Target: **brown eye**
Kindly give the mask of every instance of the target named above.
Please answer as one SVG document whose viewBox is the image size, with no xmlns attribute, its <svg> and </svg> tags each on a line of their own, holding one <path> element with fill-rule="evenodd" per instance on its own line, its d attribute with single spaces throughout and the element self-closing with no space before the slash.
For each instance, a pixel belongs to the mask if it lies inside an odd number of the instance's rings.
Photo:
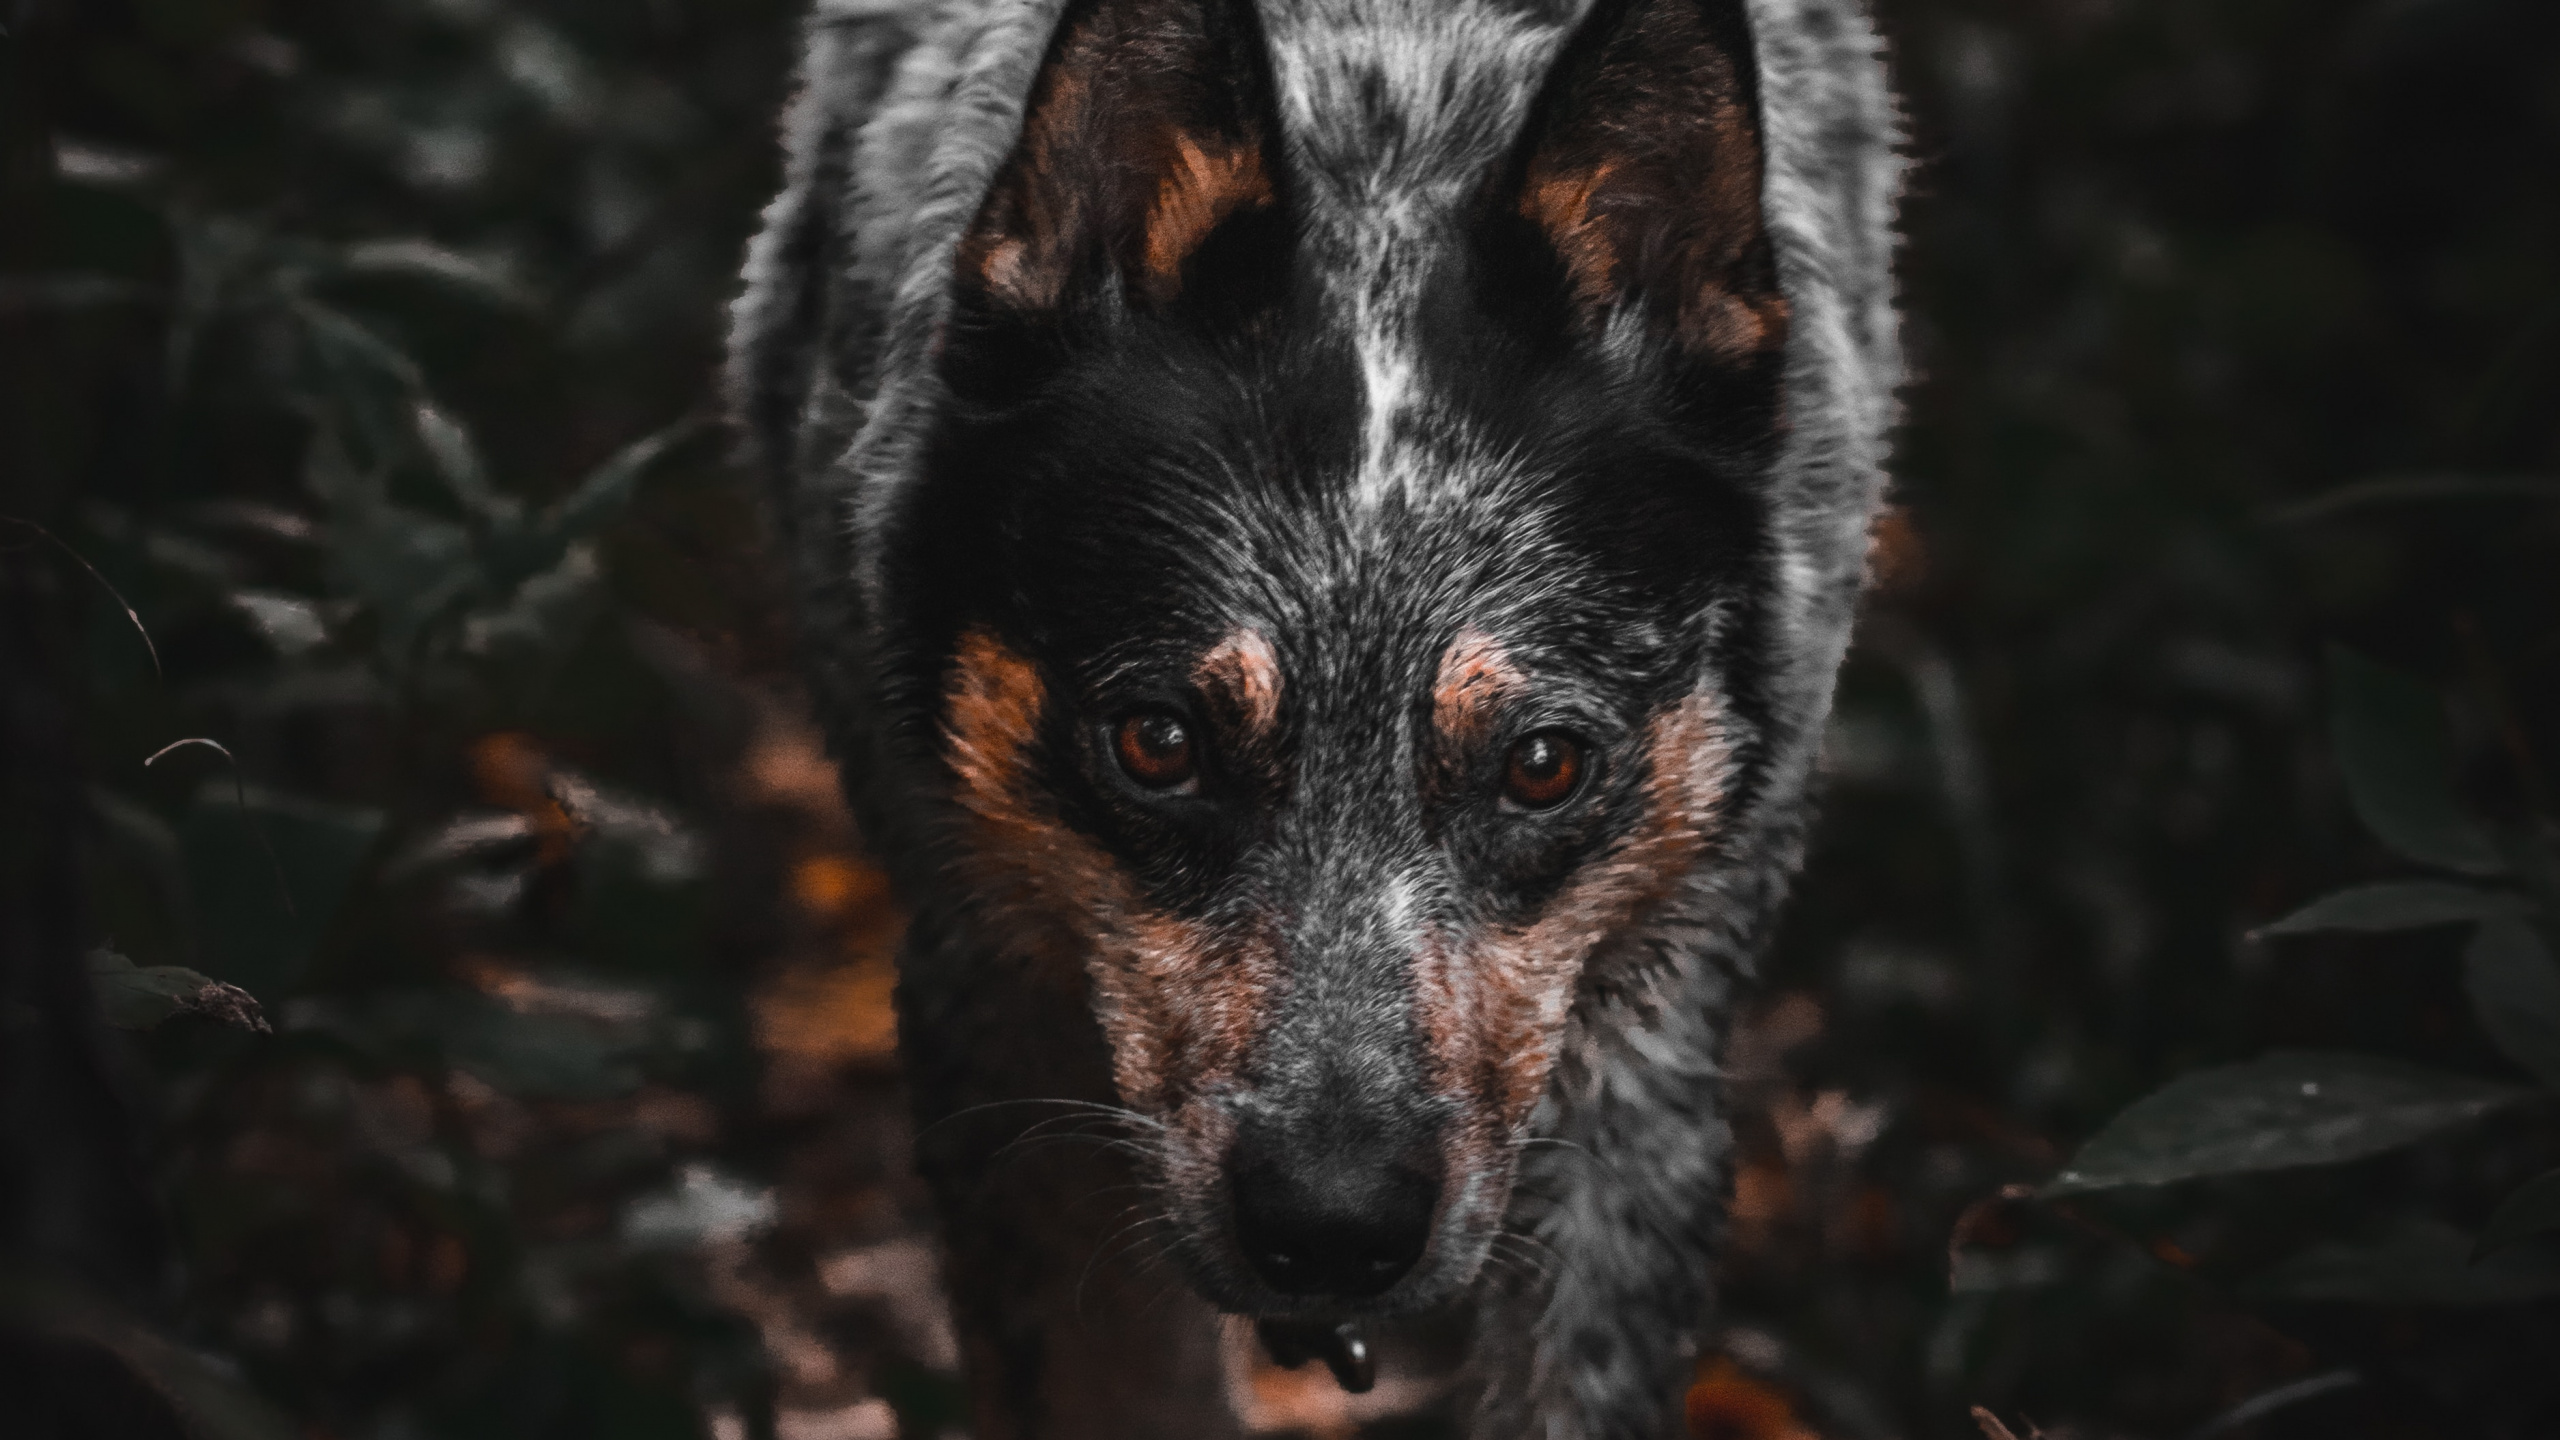
<svg viewBox="0 0 2560 1440">
<path fill-rule="evenodd" d="M 1506 758 L 1502 787 L 1505 798 L 1526 809 L 1545 810 L 1559 805 L 1573 794 L 1581 779 L 1585 762 L 1582 744 L 1572 736 L 1557 731 L 1543 731 L 1524 737 L 1513 744 Z"/>
<path fill-rule="evenodd" d="M 1150 789 L 1172 790 L 1190 785 L 1196 779 L 1197 761 L 1194 742 L 1188 726 L 1176 716 L 1161 712 L 1144 712 L 1122 720 L 1114 733 L 1114 747 L 1119 764 L 1132 780 Z"/>
</svg>

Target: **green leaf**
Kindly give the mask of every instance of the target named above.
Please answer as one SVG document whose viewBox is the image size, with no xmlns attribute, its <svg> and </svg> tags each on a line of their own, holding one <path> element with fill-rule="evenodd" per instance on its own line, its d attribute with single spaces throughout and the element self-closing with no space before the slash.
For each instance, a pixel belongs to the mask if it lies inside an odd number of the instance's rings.
<svg viewBox="0 0 2560 1440">
<path fill-rule="evenodd" d="M 489 525 L 509 525 L 519 518 L 520 507 L 512 497 L 501 494 L 492 486 L 475 444 L 467 428 L 432 405 L 420 400 L 412 408 L 418 437 L 437 476 L 459 504 L 476 520 Z"/>
<path fill-rule="evenodd" d="M 235 611 L 242 615 L 279 657 L 290 659 L 318 650 L 329 642 L 328 626 L 318 603 L 307 597 L 283 592 L 245 589 L 231 592 L 224 597 Z"/>
<path fill-rule="evenodd" d="M 385 1064 L 458 1069 L 507 1094 L 530 1098 L 601 1099 L 627 1093 L 644 1081 L 643 1062 L 661 1037 L 650 1002 L 641 992 L 536 986 L 524 1007 L 472 992 L 414 990 L 385 992 L 354 1000 L 298 1000 L 286 1016 L 288 1029 L 330 1035 Z"/>
<path fill-rule="evenodd" d="M 2475 1248 L 2475 1256 L 2483 1256 L 2530 1235 L 2560 1228 L 2560 1169 L 2554 1169 L 2524 1184 L 2506 1198 L 2491 1217 Z"/>
<path fill-rule="evenodd" d="M 2437 881 L 2418 880 L 2390 882 L 2354 887 L 2321 897 L 2293 913 L 2252 932 L 2256 936 L 2288 935 L 2329 931 L 2395 931 L 2477 921 L 2523 913 L 2530 904 L 2520 895 Z"/>
<path fill-rule="evenodd" d="M 2451 501 L 2506 500 L 2560 502 L 2560 478 L 2529 475 L 2485 475 L 2444 473 L 2378 476 L 2354 482 L 2309 499 L 2277 508 L 2267 517 L 2279 523 L 2301 523 L 2380 506 Z"/>
<path fill-rule="evenodd" d="M 2439 697 L 2419 681 L 2335 646 L 2329 656 L 2333 695 L 2332 740 L 2355 810 L 2370 832 L 2396 852 L 2420 862 L 2474 874 L 2504 874 L 2508 865 L 2454 792 L 2452 744 Z"/>
<path fill-rule="evenodd" d="M 302 322 L 304 335 L 324 371 L 360 370 L 374 375 L 408 393 L 422 393 L 425 387 L 424 375 L 413 358 L 359 320 L 336 308 L 297 294 L 288 301 L 287 310 Z"/>
<path fill-rule="evenodd" d="M 163 1398 L 186 1422 L 187 1433 L 196 1440 L 292 1440 L 304 1432 L 241 1381 L 235 1369 L 171 1341 L 86 1286 L 11 1266 L 0 1269 L 0 1331 L 21 1330 L 81 1342 L 105 1352 Z M 24 1397 L 11 1396 L 8 1413 L 17 1417 L 26 1414 Z"/>
<path fill-rule="evenodd" d="M 2520 918 L 2502 917 L 2485 922 L 2475 934 L 2465 956 L 2465 981 L 2479 1021 L 2502 1052 L 2554 1089 L 2560 1089 L 2560 967 L 2533 927 Z"/>
<path fill-rule="evenodd" d="M 1965 1294 L 2040 1288 L 2062 1284 L 2074 1278 L 2072 1257 L 2054 1244 L 2021 1244 L 2002 1250 L 1971 1248 L 1950 1252 L 1949 1287 L 1951 1293 Z"/>
<path fill-rule="evenodd" d="M 198 921 L 202 962 L 218 977 L 272 1000 L 299 981 L 328 925 L 338 911 L 383 825 L 382 812 L 338 805 L 246 787 L 245 807 L 227 778 L 207 781 L 180 827 Z"/>
<path fill-rule="evenodd" d="M 2474 1264 L 2472 1240 L 2460 1230 L 2435 1220 L 2410 1220 L 2366 1244 L 2331 1243 L 2316 1245 L 2240 1283 L 2235 1289 L 2248 1298 L 2433 1306 L 2512 1304 L 2560 1295 L 2560 1254 L 2548 1252 L 2518 1253 Z"/>
<path fill-rule="evenodd" d="M 151 298 L 151 292 L 135 283 L 111 276 L 74 272 L 0 275 L 0 316 L 37 312 L 75 310 L 122 303 L 135 303 Z"/>
<path fill-rule="evenodd" d="M 403 507 L 385 503 L 350 507 L 333 520 L 330 530 L 332 583 L 342 591 L 363 599 L 380 619 L 383 650 L 396 661 L 407 656 L 419 635 L 456 608 L 480 583 L 472 561 L 472 537 L 463 526 Z"/>
<path fill-rule="evenodd" d="M 570 648 L 602 614 L 608 602 L 603 593 L 603 569 L 593 544 L 581 542 L 569 546 L 552 569 L 527 577 L 497 604 L 481 607 L 462 617 L 459 629 L 460 648 L 465 654 L 488 657 L 556 656 Z"/>
<path fill-rule="evenodd" d="M 479 556 L 489 592 L 503 597 L 531 578 L 558 568 L 573 546 L 604 528 L 626 508 L 642 479 L 671 450 L 699 428 L 693 421 L 679 421 L 628 445 L 593 469 L 561 500 L 530 525 L 501 529 L 483 546 Z"/>
<path fill-rule="evenodd" d="M 628 503 L 640 480 L 673 448 L 692 436 L 699 426 L 688 420 L 669 425 L 624 447 L 591 471 L 552 511 L 543 529 L 561 546 L 594 533 L 620 513 Z"/>
<path fill-rule="evenodd" d="M 367 466 L 379 468 L 408 458 L 416 441 L 412 404 L 425 393 L 424 375 L 414 358 L 358 319 L 297 289 L 282 300 L 282 312 L 294 320 L 301 342 L 299 384 L 308 406 Z"/>
<path fill-rule="evenodd" d="M 2280 1052 L 2253 1061 L 2189 1073 L 2121 1112 L 2041 1192 L 2049 1196 L 2345 1161 L 2397 1148 L 2530 1096 L 2531 1090 L 2351 1053 Z"/>
<path fill-rule="evenodd" d="M 339 269 L 348 276 L 421 280 L 490 305 L 511 309 L 531 309 L 537 304 L 536 298 L 496 264 L 416 238 L 365 241 L 348 247 L 339 259 Z"/>
<path fill-rule="evenodd" d="M 244 990 L 179 966 L 140 967 L 119 953 L 102 948 L 89 952 L 88 967 L 101 1012 L 110 1024 L 122 1029 L 147 1030 L 179 1014 L 191 1012 L 260 1034 L 271 1030 L 256 1000 Z"/>
</svg>

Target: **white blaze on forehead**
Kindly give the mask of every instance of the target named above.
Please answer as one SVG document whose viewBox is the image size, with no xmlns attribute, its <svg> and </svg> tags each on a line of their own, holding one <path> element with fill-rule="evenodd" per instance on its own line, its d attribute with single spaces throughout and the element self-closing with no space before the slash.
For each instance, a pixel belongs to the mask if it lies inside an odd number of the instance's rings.
<svg viewBox="0 0 2560 1440">
<path fill-rule="evenodd" d="M 1580 11 L 1543 20 L 1485 0 L 1266 0 L 1265 12 L 1287 137 L 1307 163 L 1311 224 L 1326 255 L 1337 312 L 1356 350 L 1364 389 L 1363 449 L 1354 498 L 1368 509 L 1397 494 L 1415 500 L 1432 487 L 1426 462 L 1405 443 L 1406 419 L 1426 404 L 1413 329 L 1422 284 L 1453 236 L 1453 218 L 1514 140 L 1554 52 Z"/>
<path fill-rule="evenodd" d="M 1357 308 L 1357 344 L 1363 380 L 1365 408 L 1362 458 L 1356 494 L 1364 508 L 1376 508 L 1392 488 L 1410 484 L 1413 466 L 1397 454 L 1396 438 L 1401 417 L 1416 403 L 1416 362 L 1409 334 L 1391 292 L 1387 295 L 1363 294 Z"/>
</svg>

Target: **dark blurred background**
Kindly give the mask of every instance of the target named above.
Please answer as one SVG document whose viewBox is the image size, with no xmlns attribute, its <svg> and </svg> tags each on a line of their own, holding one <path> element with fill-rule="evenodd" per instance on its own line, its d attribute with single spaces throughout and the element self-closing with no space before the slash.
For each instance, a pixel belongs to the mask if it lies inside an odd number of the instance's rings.
<svg viewBox="0 0 2560 1440">
<path fill-rule="evenodd" d="M 774 164 L 798 0 L 0 0 L 0 1162 L 0 1432 L 71 1436 L 915 1440 L 956 1432 L 957 1388 L 897 1091 L 888 1002 L 897 918 L 845 817 L 791 673 L 787 615 L 712 393 L 725 301 Z M 2248 932 L 2327 890 L 2411 870 L 2367 834 L 2332 751 L 2330 645 L 2393 667 L 2441 724 L 2460 792 L 2547 897 L 2560 644 L 2560 8 L 2546 0 L 1883 0 L 1918 163 L 1904 211 L 1913 384 L 1874 598 L 1828 746 L 1827 821 L 1733 1060 L 1744 1142 L 1724 1311 L 1689 1404 L 1700 1440 L 1975 1436 L 2559 1435 L 2560 1259 L 2531 1239 L 2492 1283 L 2394 1266 L 2391 1235 L 2471 1235 L 2516 1184 L 2560 1159 L 2548 1103 L 2348 1163 L 2049 1201 L 2022 1197 L 2122 1108 L 2172 1077 L 2281 1048 L 2358 1052 L 2522 1083 L 2519 1042 L 2484 1032 L 2459 930 L 2252 939 Z M 1423 1377 L 1357 1405 L 1239 1352 L 1239 1392 L 1272 1434 L 1446 1434 Z"/>
</svg>

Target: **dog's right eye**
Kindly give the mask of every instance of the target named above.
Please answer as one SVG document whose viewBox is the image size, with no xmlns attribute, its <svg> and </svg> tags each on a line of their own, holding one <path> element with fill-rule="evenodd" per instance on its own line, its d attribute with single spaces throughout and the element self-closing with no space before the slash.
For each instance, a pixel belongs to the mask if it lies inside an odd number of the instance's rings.
<svg viewBox="0 0 2560 1440">
<path fill-rule="evenodd" d="M 1550 730 L 1534 733 L 1515 742 L 1506 756 L 1502 788 L 1504 799 L 1524 810 L 1538 811 L 1555 808 L 1573 795 L 1580 784 L 1585 764 L 1584 747 L 1578 739 L 1562 732 Z"/>
<path fill-rule="evenodd" d="M 1118 764 L 1131 779 L 1148 789 L 1175 792 L 1192 790 L 1197 787 L 1198 757 L 1190 727 L 1180 717 L 1164 712 L 1142 712 L 1122 719 L 1114 730 L 1113 746 Z"/>
</svg>

